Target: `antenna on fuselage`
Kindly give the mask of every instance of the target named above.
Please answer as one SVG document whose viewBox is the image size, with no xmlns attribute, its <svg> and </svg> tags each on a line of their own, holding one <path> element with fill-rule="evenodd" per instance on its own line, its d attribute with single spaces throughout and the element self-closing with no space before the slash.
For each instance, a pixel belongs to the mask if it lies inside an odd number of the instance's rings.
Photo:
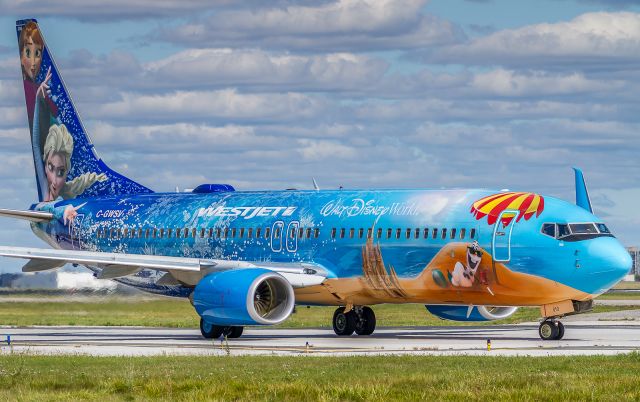
<svg viewBox="0 0 640 402">
<path fill-rule="evenodd" d="M 314 190 L 319 191 L 320 189 L 315 179 L 316 178 L 312 178 L 314 189 Z"/>
</svg>

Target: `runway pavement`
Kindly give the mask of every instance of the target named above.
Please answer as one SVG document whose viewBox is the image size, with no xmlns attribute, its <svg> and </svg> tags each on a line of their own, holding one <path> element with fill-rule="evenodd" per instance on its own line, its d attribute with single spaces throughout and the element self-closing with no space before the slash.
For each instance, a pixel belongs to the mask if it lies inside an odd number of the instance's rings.
<svg viewBox="0 0 640 402">
<path fill-rule="evenodd" d="M 0 354 L 15 353 L 112 355 L 259 355 L 364 355 L 368 354 L 507 355 L 579 355 L 627 353 L 640 350 L 640 321 L 627 317 L 611 317 L 611 321 L 602 321 L 584 316 L 574 321 L 567 319 L 565 339 L 558 341 L 541 341 L 537 335 L 538 323 L 480 326 L 380 328 L 371 336 L 336 337 L 331 329 L 295 329 L 247 328 L 242 338 L 225 340 L 203 340 L 198 330 L 132 327 L 26 327 L 18 328 L 0 327 Z M 491 351 L 487 350 L 487 342 L 491 339 Z M 6 343 L 7 334 L 11 339 L 11 346 Z"/>
</svg>

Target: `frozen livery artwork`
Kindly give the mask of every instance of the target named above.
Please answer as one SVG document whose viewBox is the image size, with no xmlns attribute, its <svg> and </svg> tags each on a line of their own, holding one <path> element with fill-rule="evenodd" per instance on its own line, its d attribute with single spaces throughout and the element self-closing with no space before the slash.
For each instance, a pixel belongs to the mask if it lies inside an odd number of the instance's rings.
<svg viewBox="0 0 640 402">
<path fill-rule="evenodd" d="M 99 278 L 107 278 L 154 293 L 189 298 L 200 317 L 203 337 L 239 337 L 245 325 L 275 325 L 287 319 L 296 305 L 336 305 L 333 327 L 337 335 L 369 335 L 375 331 L 376 319 L 372 306 L 382 303 L 420 303 L 440 318 L 465 321 L 508 318 L 519 306 L 540 306 L 542 321 L 539 332 L 543 339 L 561 339 L 565 330 L 559 318 L 591 309 L 593 298 L 610 288 L 630 270 L 630 256 L 592 210 L 582 173 L 576 168 L 576 204 L 530 192 L 478 190 L 378 190 L 238 191 L 226 184 L 202 184 L 189 193 L 157 193 L 110 169 L 98 156 L 78 116 L 35 19 L 17 21 L 17 31 L 39 201 L 26 210 L 0 210 L 1 216 L 29 220 L 33 231 L 54 249 L 0 247 L 0 255 L 26 259 L 25 272 L 55 269 L 69 263 L 84 265 Z"/>
</svg>

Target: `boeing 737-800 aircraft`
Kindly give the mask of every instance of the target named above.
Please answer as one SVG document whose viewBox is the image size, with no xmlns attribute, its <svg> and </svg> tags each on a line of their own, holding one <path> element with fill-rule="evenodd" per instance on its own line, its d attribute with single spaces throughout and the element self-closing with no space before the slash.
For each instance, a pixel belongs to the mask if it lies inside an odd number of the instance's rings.
<svg viewBox="0 0 640 402">
<path fill-rule="evenodd" d="M 630 256 L 592 210 L 582 173 L 576 169 L 576 205 L 537 193 L 490 190 L 382 190 L 236 191 L 228 184 L 202 184 L 189 193 L 157 193 L 109 168 L 99 157 L 80 120 L 35 19 L 16 22 L 39 201 L 25 211 L 1 210 L 0 215 L 28 220 L 34 233 L 54 249 L 0 247 L 0 255 L 26 259 L 24 273 L 58 268 L 68 263 L 86 266 L 99 278 L 108 278 L 152 293 L 189 298 L 201 319 L 201 333 L 206 338 L 241 336 L 244 325 L 275 325 L 287 319 L 296 305 L 336 305 L 333 327 L 337 335 L 372 335 L 377 321 L 370 306 L 382 303 L 422 303 L 433 314 L 448 320 L 492 320 L 508 317 L 520 306 L 540 306 L 543 319 L 538 332 L 543 339 L 561 339 L 565 330 L 559 318 L 590 309 L 594 298 L 618 282 L 631 268 Z"/>
</svg>

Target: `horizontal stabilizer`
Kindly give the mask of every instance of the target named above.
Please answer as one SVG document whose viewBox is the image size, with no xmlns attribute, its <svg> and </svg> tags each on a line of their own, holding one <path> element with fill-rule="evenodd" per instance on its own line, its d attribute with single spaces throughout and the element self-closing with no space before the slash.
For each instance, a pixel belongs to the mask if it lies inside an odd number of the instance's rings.
<svg viewBox="0 0 640 402">
<path fill-rule="evenodd" d="M 37 223 L 42 223 L 51 221 L 54 217 L 51 213 L 40 211 L 18 210 L 4 209 L 0 209 L 0 216 L 3 217 L 26 220 Z"/>
</svg>

